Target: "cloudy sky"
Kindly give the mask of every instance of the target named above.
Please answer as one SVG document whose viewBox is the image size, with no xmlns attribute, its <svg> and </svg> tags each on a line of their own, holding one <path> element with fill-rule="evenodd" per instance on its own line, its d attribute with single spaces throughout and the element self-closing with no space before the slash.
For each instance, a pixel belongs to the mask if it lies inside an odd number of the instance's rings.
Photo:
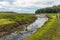
<svg viewBox="0 0 60 40">
<path fill-rule="evenodd" d="M 58 5 L 60 4 L 60 0 L 0 0 L 0 11 L 10 11 L 22 13 L 34 13 L 35 11 L 36 10 L 40 8 L 51 7 L 49 6 Z"/>
</svg>

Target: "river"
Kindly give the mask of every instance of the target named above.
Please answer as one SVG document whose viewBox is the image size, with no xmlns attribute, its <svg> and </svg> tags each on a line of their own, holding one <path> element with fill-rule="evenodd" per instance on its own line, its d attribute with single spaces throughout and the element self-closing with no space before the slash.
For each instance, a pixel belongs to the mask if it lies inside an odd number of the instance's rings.
<svg viewBox="0 0 60 40">
<path fill-rule="evenodd" d="M 27 27 L 27 32 L 26 30 L 17 32 L 17 31 L 13 33 L 11 33 L 11 34 L 0 38 L 0 40 L 23 40 L 29 36 L 30 36 L 37 31 L 38 28 L 43 27 L 41 26 L 45 24 L 44 23 L 49 19 L 46 17 L 40 17 L 40 15 L 37 15 L 37 20 L 28 26 Z"/>
</svg>

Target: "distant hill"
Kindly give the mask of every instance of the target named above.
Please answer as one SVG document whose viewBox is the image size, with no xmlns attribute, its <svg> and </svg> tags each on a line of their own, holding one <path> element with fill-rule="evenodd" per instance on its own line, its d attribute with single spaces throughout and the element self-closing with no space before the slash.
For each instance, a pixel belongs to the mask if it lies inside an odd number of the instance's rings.
<svg viewBox="0 0 60 40">
<path fill-rule="evenodd" d="M 41 13 L 59 13 L 60 11 L 60 5 L 57 6 L 49 7 L 38 9 L 37 9 L 35 13 L 37 14 L 38 12 L 38 14 Z"/>
<path fill-rule="evenodd" d="M 2 11 L 0 11 L 0 13 L 15 13 L 17 12 L 12 12 L 6 11 L 8 12 Z"/>
</svg>

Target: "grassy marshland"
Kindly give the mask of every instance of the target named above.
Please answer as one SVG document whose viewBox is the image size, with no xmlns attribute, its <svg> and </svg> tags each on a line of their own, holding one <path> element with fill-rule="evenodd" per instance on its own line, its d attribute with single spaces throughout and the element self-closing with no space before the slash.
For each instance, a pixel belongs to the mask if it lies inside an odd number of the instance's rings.
<svg viewBox="0 0 60 40">
<path fill-rule="evenodd" d="M 29 37 L 24 40 L 60 40 L 60 18 L 55 18 L 57 17 L 56 14 L 48 14 L 47 17 L 48 15 L 49 19 L 42 27 L 37 30 L 38 31 L 33 34 L 31 34 L 33 35 Z"/>
<path fill-rule="evenodd" d="M 22 26 L 26 26 L 35 21 L 36 17 L 34 14 L 17 14 L 11 13 L 13 14 L 7 13 L 0 13 L 0 36 L 2 36 L 8 34 L 17 30 L 23 30 L 24 27 Z"/>
</svg>

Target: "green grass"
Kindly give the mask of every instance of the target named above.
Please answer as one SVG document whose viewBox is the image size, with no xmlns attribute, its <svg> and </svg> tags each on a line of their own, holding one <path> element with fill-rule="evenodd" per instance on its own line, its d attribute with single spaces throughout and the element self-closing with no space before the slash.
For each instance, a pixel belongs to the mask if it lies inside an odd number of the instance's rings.
<svg viewBox="0 0 60 40">
<path fill-rule="evenodd" d="M 2 36 L 6 34 L 8 34 L 17 30 L 23 30 L 24 29 L 23 25 L 26 26 L 30 24 L 36 20 L 36 18 L 35 14 L 18 14 L 14 13 L 16 14 L 12 13 L 0 13 L 0 36 Z"/>
<path fill-rule="evenodd" d="M 9 21 L 9 19 L 0 19 L 0 25 L 11 24 L 9 23 L 14 23 L 14 21 Z"/>
<path fill-rule="evenodd" d="M 38 31 L 33 34 L 32 35 L 32 36 L 26 38 L 25 40 L 60 40 L 60 18 L 58 19 L 56 18 L 56 14 L 48 14 L 47 17 L 48 15 L 49 19 L 42 27 L 37 30 Z"/>
</svg>

